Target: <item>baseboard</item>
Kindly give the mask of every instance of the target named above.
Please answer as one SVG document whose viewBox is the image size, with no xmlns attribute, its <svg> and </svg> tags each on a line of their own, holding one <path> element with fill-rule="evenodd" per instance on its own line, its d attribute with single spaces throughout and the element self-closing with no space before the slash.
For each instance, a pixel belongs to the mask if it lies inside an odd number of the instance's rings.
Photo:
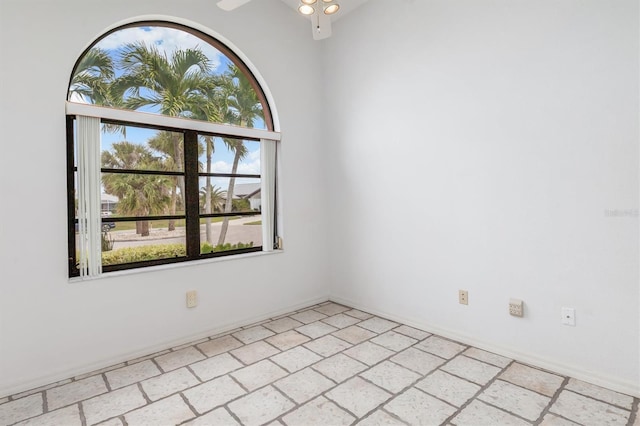
<svg viewBox="0 0 640 426">
<path fill-rule="evenodd" d="M 494 344 L 457 331 L 428 324 L 406 317 L 379 310 L 341 297 L 329 296 L 330 301 L 342 304 L 404 324 L 472 346 L 491 352 L 528 364 L 603 387 L 628 395 L 640 398 L 640 384 L 605 375 L 591 371 L 587 371 L 534 354 L 520 351 L 516 349 Z"/>
<path fill-rule="evenodd" d="M 225 324 L 218 327 L 202 330 L 179 339 L 168 340 L 155 345 L 146 347 L 114 357 L 107 358 L 94 362 L 63 370 L 34 379 L 17 383 L 13 383 L 0 387 L 0 398 L 31 390 L 74 377 L 113 366 L 120 363 L 193 342 L 207 337 L 225 333 L 235 329 L 256 323 L 300 309 L 327 301 L 329 297 L 321 297 L 312 299 L 260 315 L 231 323 Z"/>
</svg>

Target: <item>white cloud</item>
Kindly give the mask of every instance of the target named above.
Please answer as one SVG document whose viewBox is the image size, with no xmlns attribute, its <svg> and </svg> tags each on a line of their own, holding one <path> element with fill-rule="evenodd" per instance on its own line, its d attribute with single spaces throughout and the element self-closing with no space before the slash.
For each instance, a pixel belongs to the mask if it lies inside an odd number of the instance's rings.
<svg viewBox="0 0 640 426">
<path fill-rule="evenodd" d="M 239 163 L 237 173 L 242 174 L 260 174 L 260 155 L 259 151 L 255 151 L 251 151 L 246 159 Z M 232 170 L 232 164 L 224 161 L 217 161 L 212 164 L 212 173 L 230 173 Z M 257 159 L 255 153 L 257 152 Z"/>
<path fill-rule="evenodd" d="M 222 62 L 223 55 L 215 48 L 201 39 L 191 34 L 184 31 L 171 28 L 161 27 L 133 27 L 117 31 L 109 35 L 96 44 L 96 46 L 105 50 L 114 50 L 128 43 L 140 41 L 150 45 L 155 45 L 160 51 L 165 53 L 169 57 L 177 50 L 182 49 L 199 47 L 211 61 L 211 66 L 213 70 L 217 69 Z"/>
</svg>

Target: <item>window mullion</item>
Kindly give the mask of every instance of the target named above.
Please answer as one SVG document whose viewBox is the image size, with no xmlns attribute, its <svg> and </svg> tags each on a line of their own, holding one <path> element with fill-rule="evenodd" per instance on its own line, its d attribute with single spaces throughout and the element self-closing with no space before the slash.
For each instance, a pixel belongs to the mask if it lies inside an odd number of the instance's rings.
<svg viewBox="0 0 640 426">
<path fill-rule="evenodd" d="M 200 256 L 200 232 L 199 209 L 199 187 L 198 164 L 198 134 L 194 131 L 186 131 L 184 137 L 184 154 L 185 186 L 185 204 L 186 226 L 186 241 L 187 257 L 192 259 Z"/>
</svg>

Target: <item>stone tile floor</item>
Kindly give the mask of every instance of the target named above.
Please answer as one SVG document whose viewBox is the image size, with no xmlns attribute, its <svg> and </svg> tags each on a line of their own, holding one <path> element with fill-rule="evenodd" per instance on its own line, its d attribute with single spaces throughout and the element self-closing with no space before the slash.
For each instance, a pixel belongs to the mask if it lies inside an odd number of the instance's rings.
<svg viewBox="0 0 640 426">
<path fill-rule="evenodd" d="M 104 369 L 0 400 L 0 424 L 69 426 L 98 424 L 107 426 L 160 425 L 345 425 L 619 425 L 640 426 L 638 399 L 533 367 L 472 347 L 331 302 L 326 302 L 293 313 Z"/>
</svg>

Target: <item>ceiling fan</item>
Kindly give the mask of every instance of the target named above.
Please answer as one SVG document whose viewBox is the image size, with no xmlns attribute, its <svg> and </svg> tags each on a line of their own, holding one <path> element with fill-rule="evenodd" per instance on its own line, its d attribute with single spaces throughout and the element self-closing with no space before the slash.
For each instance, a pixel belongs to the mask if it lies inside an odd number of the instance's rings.
<svg viewBox="0 0 640 426">
<path fill-rule="evenodd" d="M 321 40 L 331 36 L 331 21 L 330 16 L 338 12 L 340 5 L 334 0 L 301 0 L 298 10 L 302 15 L 310 16 L 312 24 L 312 31 L 314 40 Z M 252 0 L 221 0 L 216 3 L 218 7 L 226 11 L 231 11 L 251 1 Z"/>
</svg>

